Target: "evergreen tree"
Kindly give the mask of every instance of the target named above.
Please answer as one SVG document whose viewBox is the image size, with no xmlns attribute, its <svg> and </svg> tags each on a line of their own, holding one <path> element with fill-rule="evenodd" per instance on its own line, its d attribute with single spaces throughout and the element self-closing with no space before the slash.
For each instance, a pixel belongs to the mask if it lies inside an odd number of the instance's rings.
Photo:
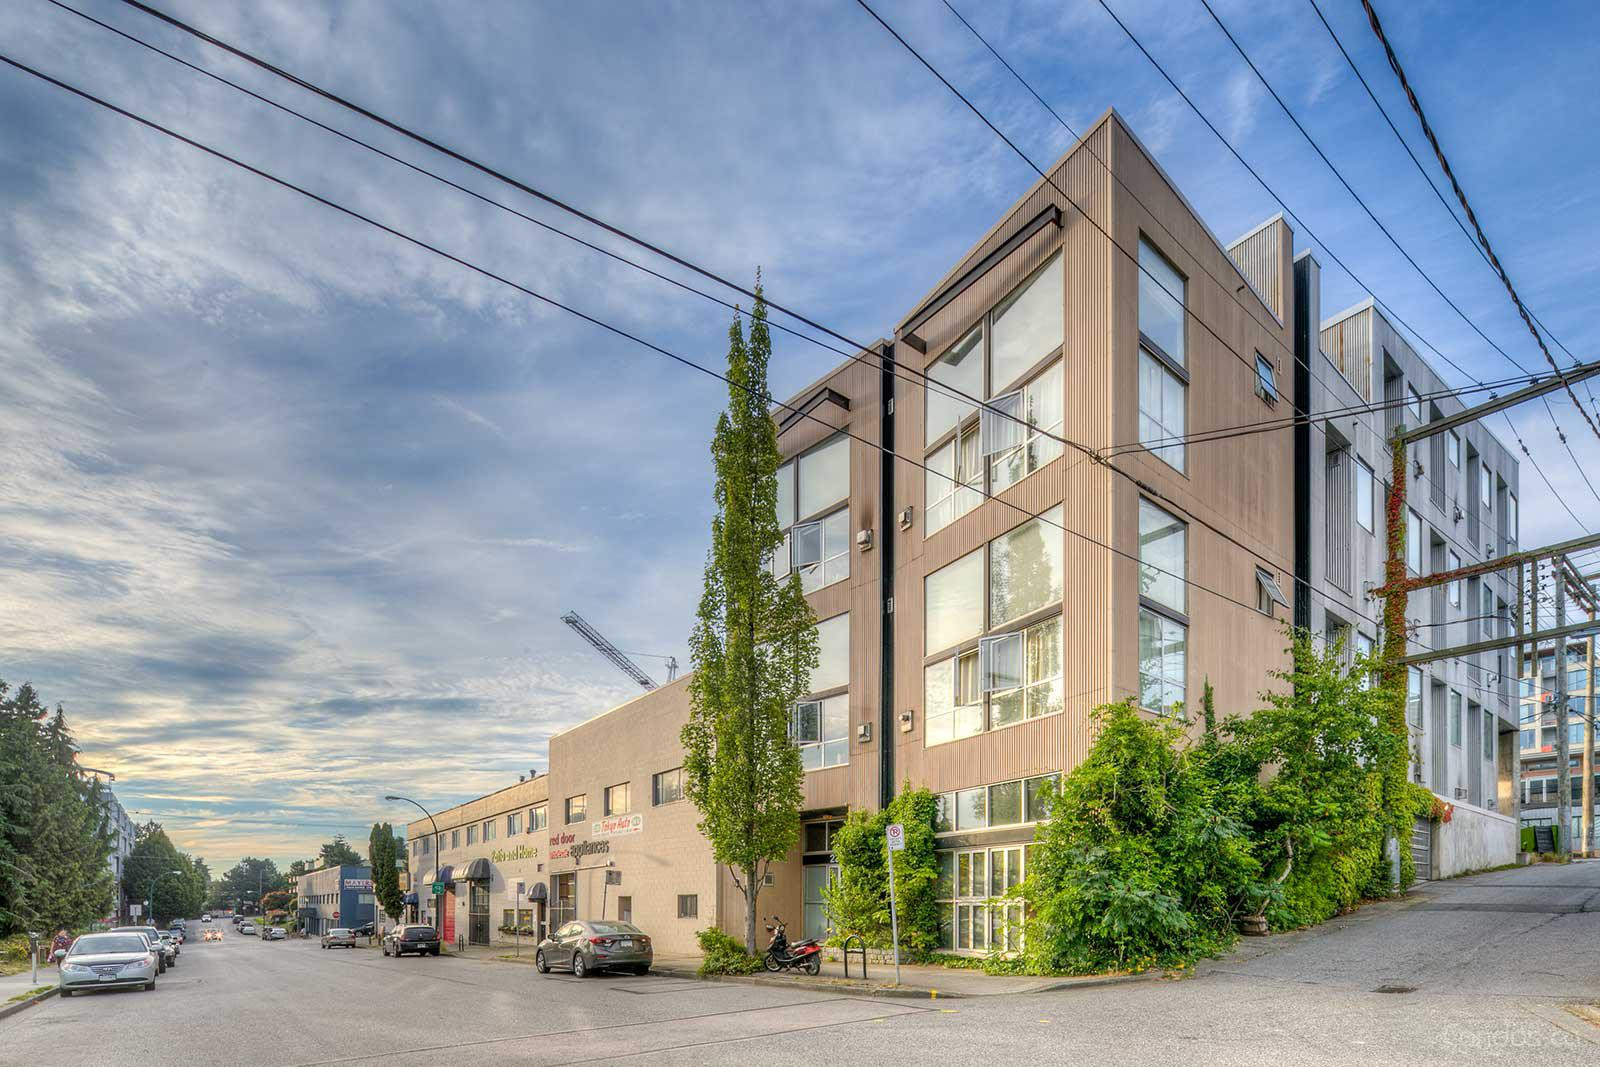
<svg viewBox="0 0 1600 1067">
<path fill-rule="evenodd" d="M 319 850 L 317 867 L 324 867 L 344 865 L 360 866 L 365 864 L 363 857 L 352 848 L 343 834 L 337 834 L 333 840 L 322 845 Z"/>
<path fill-rule="evenodd" d="M 403 912 L 403 895 L 400 887 L 396 863 L 400 850 L 395 838 L 392 826 L 386 822 L 374 824 L 369 837 L 369 852 L 371 863 L 374 893 L 384 913 L 397 919 Z"/>
<path fill-rule="evenodd" d="M 798 843 L 803 774 L 798 749 L 789 732 L 793 704 L 806 693 L 819 656 L 815 620 L 795 571 L 781 582 L 768 565 L 784 534 L 777 522 L 777 470 L 779 459 L 775 426 L 769 412 L 767 370 L 772 350 L 759 278 L 747 346 L 738 314 L 730 326 L 728 359 L 729 405 L 718 419 L 712 444 L 715 508 L 702 595 L 691 640 L 690 719 L 683 729 L 685 792 L 701 813 L 700 829 L 711 844 L 715 861 L 726 865 L 745 901 L 745 948 L 754 953 L 758 894 L 766 871 Z"/>
</svg>

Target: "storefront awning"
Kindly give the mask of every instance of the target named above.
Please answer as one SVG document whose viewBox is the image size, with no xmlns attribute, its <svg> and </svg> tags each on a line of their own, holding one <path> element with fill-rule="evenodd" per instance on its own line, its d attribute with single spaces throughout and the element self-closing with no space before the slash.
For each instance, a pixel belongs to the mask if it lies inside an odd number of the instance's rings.
<svg viewBox="0 0 1600 1067">
<path fill-rule="evenodd" d="M 452 881 L 453 865 L 444 865 L 431 873 L 427 878 L 423 880 L 422 886 L 429 886 L 433 883 L 438 882 L 442 882 L 447 884 Z"/>
<path fill-rule="evenodd" d="M 474 858 L 462 871 L 455 874 L 455 881 L 488 881 L 492 879 L 492 868 L 489 860 L 483 857 Z"/>
<path fill-rule="evenodd" d="M 405 905 L 416 906 L 419 902 L 418 894 L 415 892 L 408 892 L 403 895 L 402 902 Z"/>
<path fill-rule="evenodd" d="M 548 891 L 544 882 L 540 881 L 535 883 L 528 888 L 527 895 L 525 899 L 529 902 L 545 902 L 548 898 Z"/>
</svg>

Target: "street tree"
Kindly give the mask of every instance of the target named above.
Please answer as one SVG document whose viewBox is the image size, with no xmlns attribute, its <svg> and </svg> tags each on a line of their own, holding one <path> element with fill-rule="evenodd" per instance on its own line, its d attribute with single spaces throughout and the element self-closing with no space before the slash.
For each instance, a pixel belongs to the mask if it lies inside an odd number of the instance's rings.
<svg viewBox="0 0 1600 1067">
<path fill-rule="evenodd" d="M 177 848 L 159 822 L 150 821 L 136 827 L 134 848 L 124 864 L 124 889 L 130 901 L 143 903 L 151 909 L 142 916 L 148 921 L 163 924 L 174 918 L 191 917 L 203 910 L 207 896 L 206 878 L 195 859 Z"/>
<path fill-rule="evenodd" d="M 288 880 L 279 870 L 273 860 L 246 856 L 226 872 L 218 882 L 219 890 L 213 895 L 230 907 L 239 907 L 248 901 L 259 905 L 260 896 L 271 891 L 289 889 Z"/>
<path fill-rule="evenodd" d="M 804 770 L 789 728 L 793 706 L 807 691 L 819 654 L 815 620 L 795 571 L 780 580 L 770 564 L 784 536 L 777 517 L 779 455 L 767 384 L 771 345 L 759 278 L 747 345 L 738 314 L 730 325 L 727 376 L 730 382 L 728 409 L 719 416 L 712 443 L 715 511 L 700 603 L 689 647 L 695 671 L 689 683 L 690 718 L 683 729 L 685 792 L 701 813 L 700 830 L 710 842 L 715 860 L 727 866 L 745 902 L 745 948 L 755 952 L 758 895 L 769 867 L 786 856 L 797 842 Z"/>
<path fill-rule="evenodd" d="M 398 917 L 402 914 L 403 898 L 398 876 L 397 860 L 402 854 L 390 823 L 374 823 L 369 838 L 369 847 L 374 893 L 384 913 L 391 917 Z"/>
</svg>

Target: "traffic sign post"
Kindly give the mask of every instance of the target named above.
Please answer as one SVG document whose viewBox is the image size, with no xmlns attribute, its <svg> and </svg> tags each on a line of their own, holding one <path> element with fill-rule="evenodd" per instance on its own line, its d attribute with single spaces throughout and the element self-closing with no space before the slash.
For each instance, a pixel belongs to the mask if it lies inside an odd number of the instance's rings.
<svg viewBox="0 0 1600 1067">
<path fill-rule="evenodd" d="M 889 824 L 886 829 L 886 838 L 889 880 L 891 921 L 896 986 L 900 985 L 900 955 L 898 938 L 897 909 L 894 868 L 894 853 L 904 849 L 904 828 L 902 824 Z"/>
<path fill-rule="evenodd" d="M 444 894 L 445 888 L 443 881 L 434 881 L 431 886 L 432 895 L 437 896 L 441 896 Z"/>
</svg>

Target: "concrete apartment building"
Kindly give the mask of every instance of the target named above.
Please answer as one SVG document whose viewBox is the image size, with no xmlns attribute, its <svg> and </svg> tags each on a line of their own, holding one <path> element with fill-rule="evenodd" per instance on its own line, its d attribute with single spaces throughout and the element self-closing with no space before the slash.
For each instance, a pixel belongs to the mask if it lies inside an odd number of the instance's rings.
<svg viewBox="0 0 1600 1067">
<path fill-rule="evenodd" d="M 1556 825 L 1558 821 L 1558 722 L 1554 703 L 1556 680 L 1555 645 L 1541 647 L 1536 661 L 1531 651 L 1525 655 L 1520 683 L 1520 824 L 1524 826 Z M 1582 840 L 1585 778 L 1592 789 L 1600 788 L 1600 777 L 1593 766 L 1586 766 L 1586 736 L 1595 707 L 1595 638 L 1585 637 L 1566 641 L 1571 822 L 1571 841 L 1576 849 Z"/>
<path fill-rule="evenodd" d="M 406 833 L 409 882 L 404 900 L 419 921 L 435 925 L 446 942 L 486 945 L 515 935 L 502 933 L 502 928 L 534 928 L 546 919 L 546 839 L 548 776 L 535 775 L 500 790 L 434 814 L 433 818 L 408 823 Z"/>
<path fill-rule="evenodd" d="M 1345 414 L 1300 428 L 1296 445 L 1296 512 L 1300 526 L 1296 581 L 1296 622 L 1359 654 L 1370 652 L 1377 640 L 1382 604 L 1368 593 L 1384 582 L 1386 503 L 1391 462 L 1390 436 L 1400 423 L 1415 426 L 1455 414 L 1464 407 L 1432 367 L 1407 343 L 1370 298 L 1330 318 L 1320 318 L 1320 265 L 1308 252 L 1295 261 L 1295 289 L 1301 322 L 1321 324 L 1316 335 L 1305 329 L 1297 339 L 1305 362 L 1297 406 L 1316 414 L 1387 402 L 1383 410 Z M 1419 821 L 1411 845 L 1419 877 L 1438 877 L 1513 861 L 1516 851 L 1515 650 L 1508 649 L 1467 658 L 1440 660 L 1409 669 L 1408 700 L 1413 778 L 1457 808 L 1450 822 L 1433 827 Z M 1409 446 L 1407 565 L 1411 574 L 1435 573 L 1494 558 L 1517 549 L 1518 464 L 1512 453 L 1481 423 L 1474 422 Z M 1408 601 L 1413 650 L 1440 648 L 1512 634 L 1518 600 L 1515 569 L 1418 591 Z"/>
<path fill-rule="evenodd" d="M 941 794 L 945 946 L 977 954 L 1014 937 L 1016 913 L 989 901 L 1025 876 L 1040 781 L 1077 765 L 1091 746 L 1093 708 L 1126 697 L 1158 716 L 1194 708 L 1208 680 L 1222 712 L 1253 710 L 1270 671 L 1283 666 L 1295 545 L 1292 430 L 1284 421 L 1294 394 L 1292 232 L 1275 217 L 1228 247 L 1218 241 L 1115 112 L 1107 112 L 900 321 L 894 339 L 879 342 L 774 409 L 784 463 L 779 473 L 780 523 L 789 533 L 773 564 L 781 575 L 797 568 L 818 622 L 823 656 L 793 723 L 806 775 L 801 845 L 764 888 L 760 906 L 815 935 L 823 932 L 822 890 L 831 876 L 831 833 L 850 810 L 875 810 L 906 782 Z M 694 951 L 693 931 L 713 924 L 740 933 L 743 903 L 696 830 L 697 812 L 681 796 L 679 733 L 689 710 L 681 680 L 551 738 L 544 868 L 551 920 L 629 916 L 655 938 L 658 955 Z M 425 868 L 427 822 L 409 824 L 413 870 Z M 1190 444 L 1185 435 L 1215 431 L 1224 439 Z"/>
<path fill-rule="evenodd" d="M 127 899 L 124 887 L 124 868 L 136 842 L 136 831 L 135 824 L 109 785 L 102 785 L 102 823 L 106 832 L 112 836 L 112 845 L 108 862 L 114 881 L 114 896 L 109 914 L 120 920 L 126 916 Z"/>
</svg>

